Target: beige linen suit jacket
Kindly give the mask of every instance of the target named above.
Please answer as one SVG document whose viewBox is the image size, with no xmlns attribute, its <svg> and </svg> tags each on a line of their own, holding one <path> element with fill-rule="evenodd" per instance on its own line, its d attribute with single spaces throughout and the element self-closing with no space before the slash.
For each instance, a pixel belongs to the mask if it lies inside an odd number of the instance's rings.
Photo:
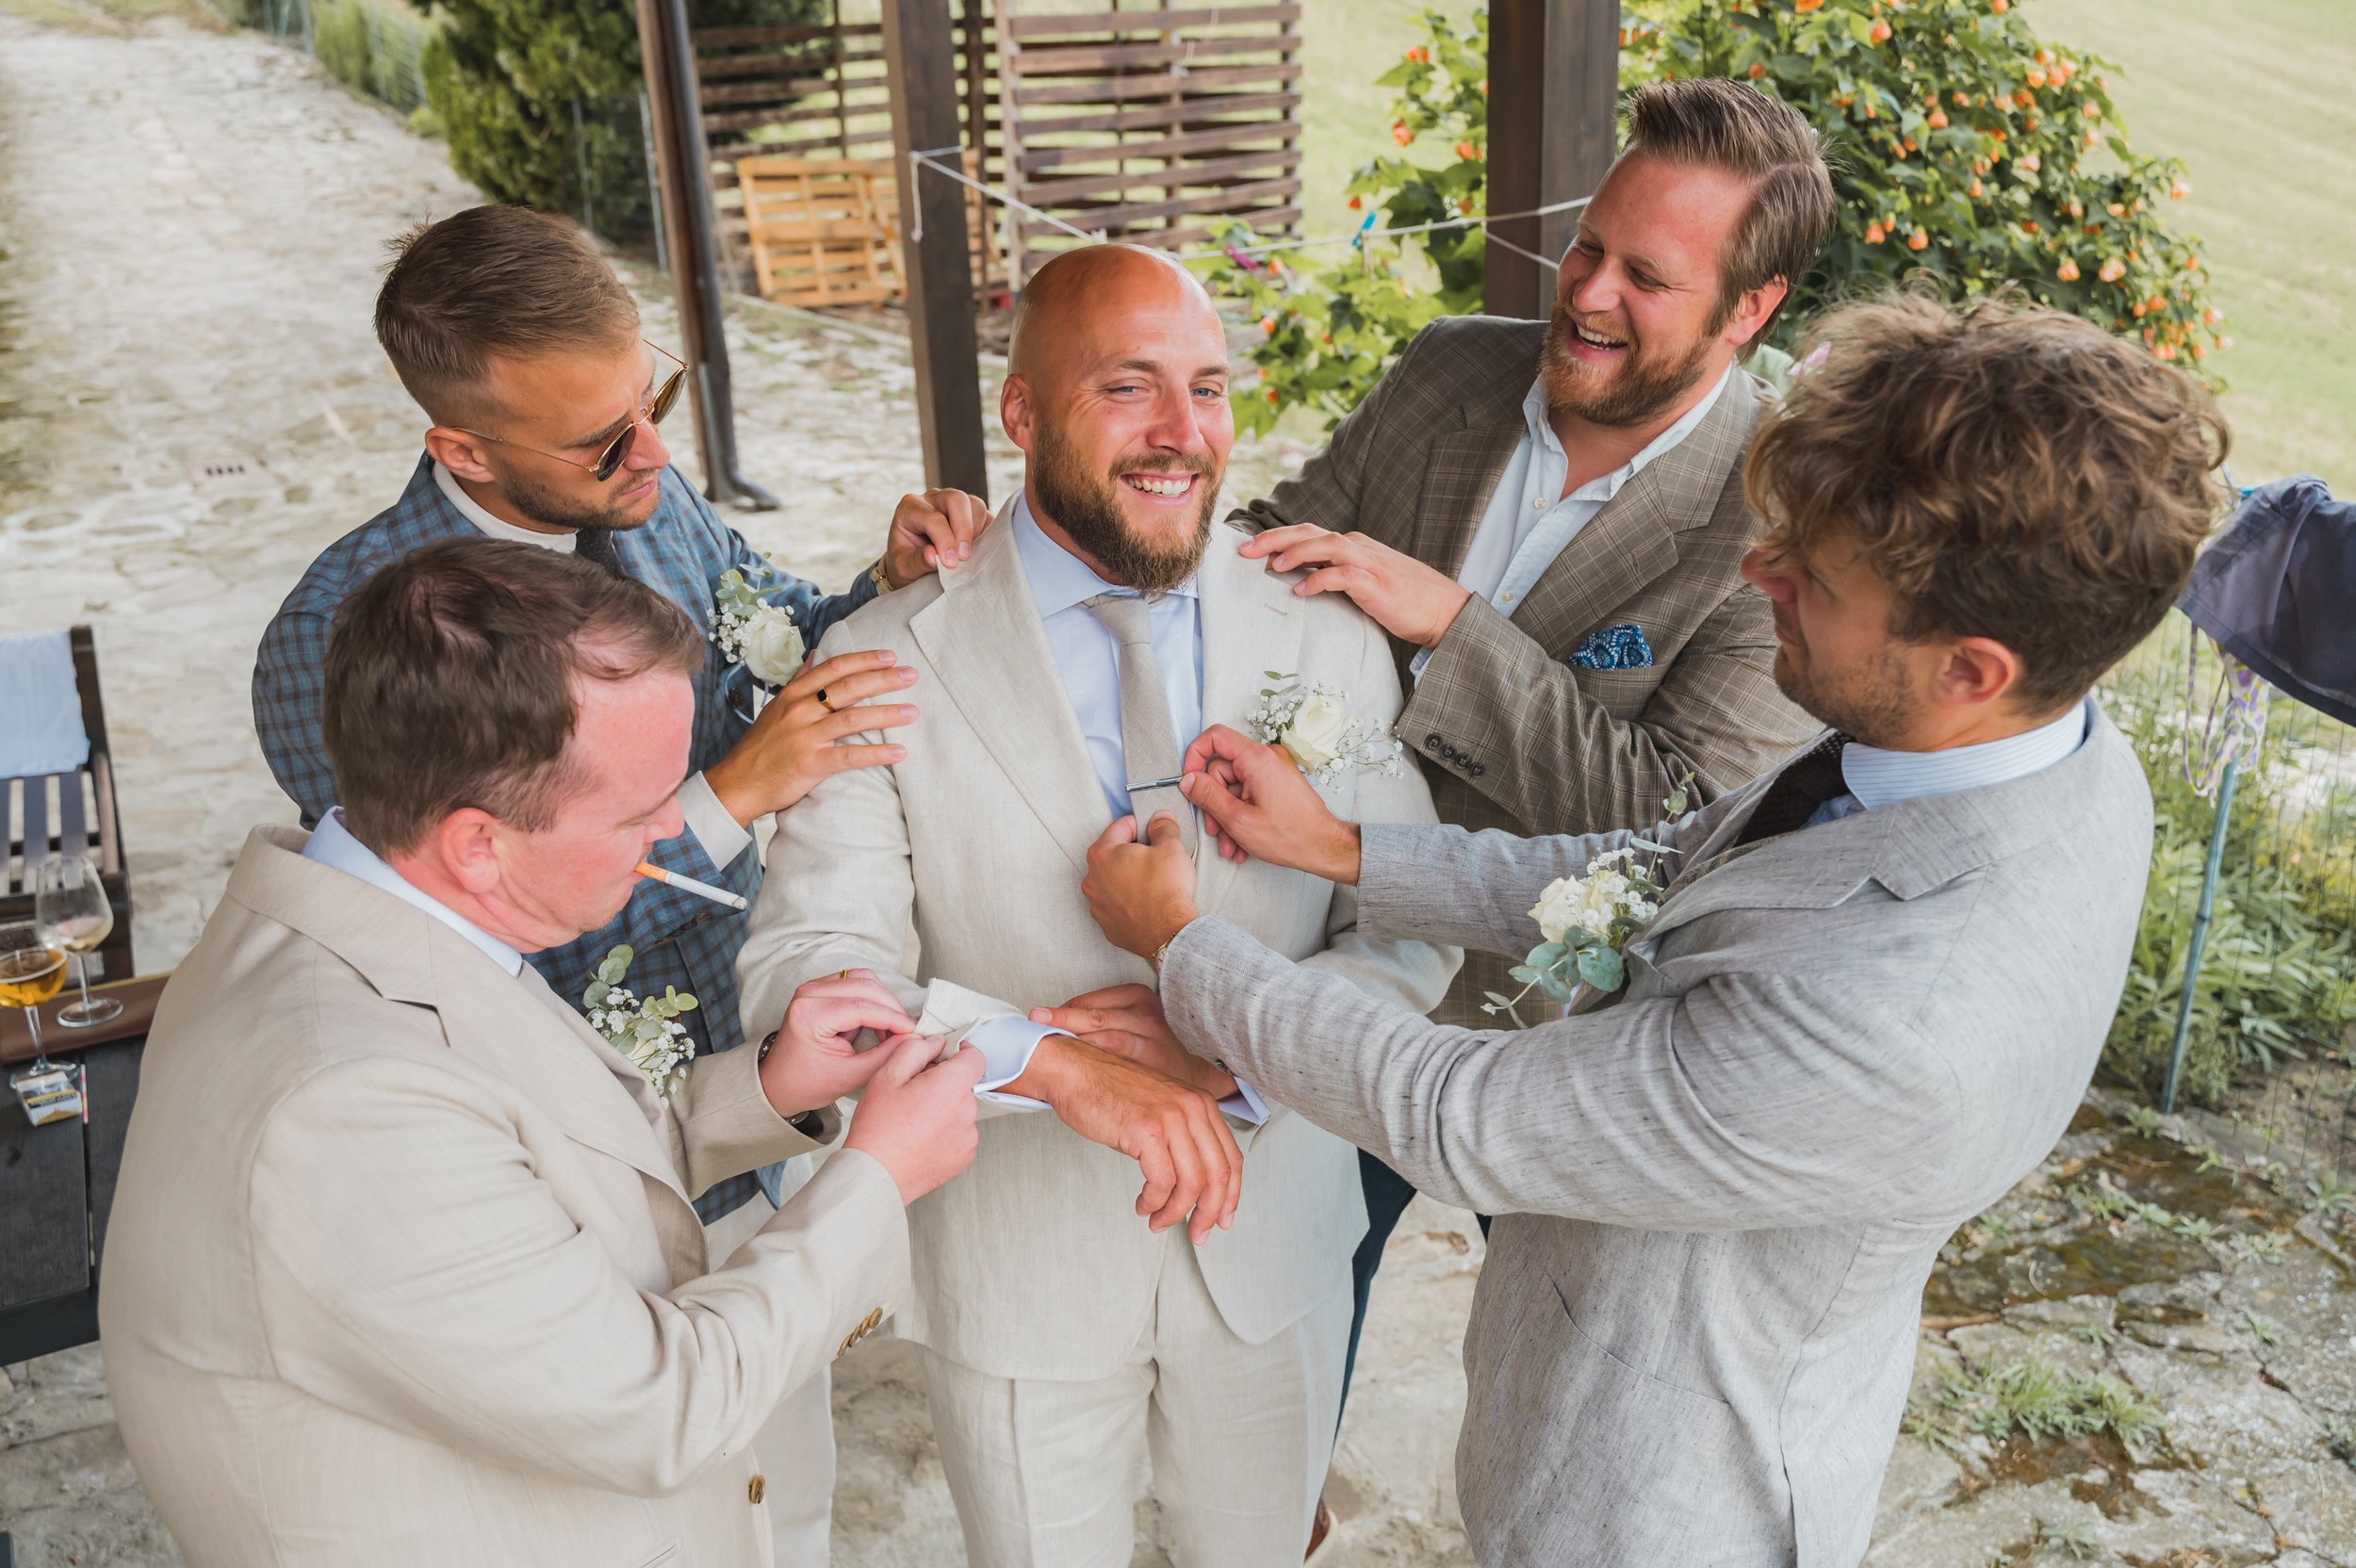
<svg viewBox="0 0 2356 1568">
<path fill-rule="evenodd" d="M 1380 1153 L 1428 1194 L 1497 1217 L 1465 1341 L 1468 1402 L 1455 1466 L 1464 1519 L 1480 1560 L 1502 1568 L 1854 1568 L 1864 1553 L 1914 1362 L 1922 1291 L 1941 1244 L 2034 1168 L 2065 1131 L 2091 1077 L 2122 988 L 2148 870 L 2152 812 L 2143 774 L 2128 743 L 2098 713 L 2087 742 L 2062 762 L 2022 779 L 1906 801 L 1736 848 L 1764 779 L 1667 829 L 1679 871 L 1654 923 L 1631 951 L 1626 990 L 1600 1009 L 1519 1032 L 1466 1031 L 1398 1013 L 1284 962 L 1218 921 L 1196 922 L 1173 943 L 1164 969 L 1164 1003 L 1183 1039 L 1220 1041 L 1231 1063 L 1315 1120 Z M 1540 939 L 1527 912 L 1546 886 L 1628 835 L 1518 839 L 1497 832 L 1367 827 L 1359 893 L 1366 930 L 1520 954 Z"/>
<path fill-rule="evenodd" d="M 749 1445 L 779 1400 L 906 1296 L 906 1222 L 891 1175 L 865 1154 L 839 1152 L 727 1266 L 709 1272 L 690 1195 L 718 1179 L 815 1147 L 769 1107 L 748 1051 L 697 1060 L 667 1111 L 638 1072 L 527 970 L 515 978 L 454 930 L 407 903 L 301 855 L 303 833 L 264 827 L 253 833 L 200 942 L 167 988 L 150 1037 L 112 1215 L 99 1315 L 108 1379 L 123 1435 L 143 1482 L 192 1567 L 757 1568 L 772 1559 Z"/>
<path fill-rule="evenodd" d="M 796 985 L 846 967 L 871 967 L 892 982 L 926 1028 L 947 1032 L 1121 982 L 1153 983 L 1152 966 L 1109 945 L 1089 919 L 1079 887 L 1087 849 L 1111 820 L 1003 512 L 966 565 L 884 596 L 834 629 L 818 657 L 887 646 L 919 673 L 920 723 L 887 735 L 908 748 L 900 764 L 837 774 L 779 818 L 771 858 L 795 870 L 765 881 L 740 961 L 748 1021 L 767 1030 Z M 973 1168 L 909 1208 L 917 1303 L 901 1330 L 972 1369 L 1005 1378 L 1093 1379 L 1112 1375 L 1145 1332 L 1168 1247 L 1133 1212 L 1140 1180 L 1135 1161 L 1080 1137 L 1041 1111 L 989 1117 Z M 1280 1108 L 1257 1131 L 1237 1128 L 1247 1156 L 1243 1198 L 1232 1230 L 1213 1233 L 1195 1254 L 1225 1324 L 1248 1344 L 1263 1342 L 1349 1284 L 1349 1260 L 1366 1226 L 1354 1152 L 1340 1140 Z M 1390 721 L 1400 694 L 1380 628 L 1338 597 L 1294 598 L 1289 582 L 1235 555 L 1243 534 L 1218 527 L 1199 575 L 1205 720 L 1242 727 L 1271 670 L 1332 681 L 1361 714 Z M 1206 835 L 1198 857 L 1200 906 L 1223 913 L 1273 948 L 1386 1002 L 1422 1011 L 1440 997 L 1458 955 L 1419 941 L 1374 942 L 1359 935 L 1350 890 L 1255 861 L 1239 868 L 1213 853 Z M 1412 767 L 1396 778 L 1359 771 L 1327 792 L 1336 808 L 1376 821 L 1432 822 L 1428 789 Z M 911 923 L 919 945 L 903 965 Z"/>
<path fill-rule="evenodd" d="M 1697 803 L 1741 786 L 1817 727 L 1778 693 L 1771 674 L 1775 646 L 1769 604 L 1736 570 L 1759 528 L 1742 492 L 1742 461 L 1767 389 L 1740 370 L 1698 428 L 1628 482 L 1561 551 L 1511 617 L 1477 596 L 1460 612 L 1413 691 L 1399 731 L 1428 770 L 1442 821 L 1528 835 L 1598 832 L 1651 823 L 1683 774 L 1693 774 Z M 1294 523 L 1364 533 L 1454 578 L 1461 569 L 1490 498 L 1527 428 L 1523 403 L 1538 373 L 1546 323 L 1464 316 L 1432 321 L 1301 472 L 1232 519 L 1254 531 Z M 1595 671 L 1570 662 L 1590 632 L 1624 623 L 1641 627 L 1655 658 L 1649 667 Z M 1470 954 L 1440 1017 L 1476 1024 L 1483 990 L 1516 991 L 1495 955 Z M 1399 646 L 1402 674 L 1414 648 Z"/>
</svg>

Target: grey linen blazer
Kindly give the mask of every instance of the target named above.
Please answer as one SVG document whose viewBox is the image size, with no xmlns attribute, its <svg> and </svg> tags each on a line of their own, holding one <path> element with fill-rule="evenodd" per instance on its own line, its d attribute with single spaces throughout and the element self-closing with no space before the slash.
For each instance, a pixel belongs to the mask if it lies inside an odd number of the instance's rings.
<svg viewBox="0 0 2356 1568">
<path fill-rule="evenodd" d="M 2123 983 L 2151 844 L 2150 794 L 2132 749 L 2098 712 L 2087 743 L 2063 762 L 2022 780 L 1904 802 L 1732 850 L 1765 780 L 1665 828 L 1683 872 L 1629 958 L 1628 988 L 1607 1005 L 1515 1034 L 1436 1025 L 1282 961 L 1216 918 L 1191 923 L 1167 955 L 1161 988 L 1171 1023 L 1193 1050 L 1213 1051 L 1296 1112 L 1380 1154 L 1428 1194 L 1498 1216 L 1466 1338 L 1469 1396 L 1456 1469 L 1467 1530 L 1482 1563 L 1704 1568 L 1848 1568 L 1862 1558 L 1908 1383 L 1922 1290 L 1940 1244 L 2034 1167 L 2066 1128 L 2091 1075 Z M 1497 832 L 1367 825 L 1358 906 L 1362 930 L 1519 954 L 1540 939 L 1527 912 L 1544 888 L 1628 835 L 1521 840 Z"/>
<path fill-rule="evenodd" d="M 1743 496 L 1741 462 L 1768 389 L 1741 374 L 1693 434 L 1634 477 L 1566 546 L 1511 618 L 1476 596 L 1438 645 L 1398 725 L 1398 734 L 1423 760 L 1443 822 L 1530 834 L 1599 832 L 1653 822 L 1682 775 L 1692 773 L 1698 804 L 1746 782 L 1816 727 L 1773 684 L 1775 644 L 1768 603 L 1736 570 L 1760 526 Z M 1522 405 L 1538 372 L 1546 324 L 1482 316 L 1434 320 L 1298 475 L 1229 519 L 1253 531 L 1297 522 L 1366 534 L 1453 577 L 1461 568 L 1487 504 L 1527 427 Z M 1642 629 L 1655 658 L 1648 668 L 1595 671 L 1569 663 L 1591 631 L 1631 622 Z M 1482 990 L 1509 990 L 1502 960 L 1471 954 L 1439 1018 L 1477 1024 Z M 1415 649 L 1395 644 L 1402 673 Z"/>
</svg>

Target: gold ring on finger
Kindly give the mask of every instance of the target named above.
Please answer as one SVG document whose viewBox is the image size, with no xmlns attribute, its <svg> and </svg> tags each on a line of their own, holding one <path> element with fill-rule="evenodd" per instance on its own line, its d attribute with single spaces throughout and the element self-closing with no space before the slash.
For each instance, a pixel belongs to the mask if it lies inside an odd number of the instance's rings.
<svg viewBox="0 0 2356 1568">
<path fill-rule="evenodd" d="M 847 968 L 839 972 L 837 977 L 839 980 L 847 979 L 853 972 Z"/>
<path fill-rule="evenodd" d="M 826 690 L 822 687 L 815 694 L 816 698 L 824 709 L 830 712 L 838 711 L 828 700 Z"/>
</svg>

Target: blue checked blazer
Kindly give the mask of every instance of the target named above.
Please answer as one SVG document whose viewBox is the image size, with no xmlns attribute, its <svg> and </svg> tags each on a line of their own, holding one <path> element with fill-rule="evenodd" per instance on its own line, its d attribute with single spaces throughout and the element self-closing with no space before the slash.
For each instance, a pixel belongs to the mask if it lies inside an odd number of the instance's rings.
<svg viewBox="0 0 2356 1568">
<path fill-rule="evenodd" d="M 481 533 L 438 488 L 431 458 L 422 458 L 398 502 L 322 551 L 274 616 L 260 644 L 252 685 L 255 725 L 268 764 L 309 828 L 335 803 L 336 791 L 321 734 L 325 652 L 334 616 L 347 596 L 383 565 L 434 539 Z M 618 942 L 635 949 L 628 984 L 642 997 L 673 986 L 698 998 L 698 1007 L 684 1017 L 701 1050 L 726 1050 L 742 1043 L 735 960 L 745 938 L 749 916 L 646 879 L 614 923 L 565 945 L 529 956 L 557 993 L 576 1005 L 597 963 Z M 755 579 L 768 564 L 673 467 L 661 475 L 660 504 L 645 525 L 614 536 L 619 561 L 628 574 L 675 603 L 710 635 L 715 582 L 732 567 Z M 696 706 L 689 766 L 699 772 L 719 761 L 746 731 L 753 712 L 751 677 L 714 645 L 695 683 Z M 656 864 L 755 898 L 762 876 L 760 855 L 749 846 L 726 866 L 715 866 L 691 831 L 660 843 L 650 858 Z M 864 574 L 849 595 L 825 596 L 806 580 L 786 577 L 764 595 L 789 612 L 812 648 L 832 626 L 875 595 Z M 724 1181 L 696 1201 L 707 1222 L 735 1209 L 755 1188 L 750 1175 Z"/>
</svg>

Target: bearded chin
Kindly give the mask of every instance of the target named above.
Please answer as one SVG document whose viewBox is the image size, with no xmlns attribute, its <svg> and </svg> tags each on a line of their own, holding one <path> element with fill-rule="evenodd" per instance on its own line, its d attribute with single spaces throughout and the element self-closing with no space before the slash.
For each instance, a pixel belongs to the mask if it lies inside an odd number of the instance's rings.
<svg viewBox="0 0 2356 1568">
<path fill-rule="evenodd" d="M 1191 528 L 1170 537 L 1147 537 L 1135 532 L 1122 508 L 1118 475 L 1099 476 L 1086 471 L 1067 444 L 1052 430 L 1044 430 L 1029 481 L 1047 517 L 1118 583 L 1145 593 L 1177 588 L 1194 575 L 1207 548 L 1217 498 L 1216 473 L 1206 465 L 1177 464 L 1163 471 L 1195 473 L 1201 480 L 1202 499 Z"/>
<path fill-rule="evenodd" d="M 1707 337 L 1695 342 L 1681 358 L 1664 362 L 1633 340 L 1614 377 L 1598 387 L 1589 368 L 1572 355 L 1569 345 L 1577 328 L 1567 308 L 1559 300 L 1547 328 L 1542 356 L 1542 370 L 1549 413 L 1563 413 L 1602 427 L 1626 427 L 1647 422 L 1691 390 L 1702 374 L 1711 343 Z"/>
</svg>

